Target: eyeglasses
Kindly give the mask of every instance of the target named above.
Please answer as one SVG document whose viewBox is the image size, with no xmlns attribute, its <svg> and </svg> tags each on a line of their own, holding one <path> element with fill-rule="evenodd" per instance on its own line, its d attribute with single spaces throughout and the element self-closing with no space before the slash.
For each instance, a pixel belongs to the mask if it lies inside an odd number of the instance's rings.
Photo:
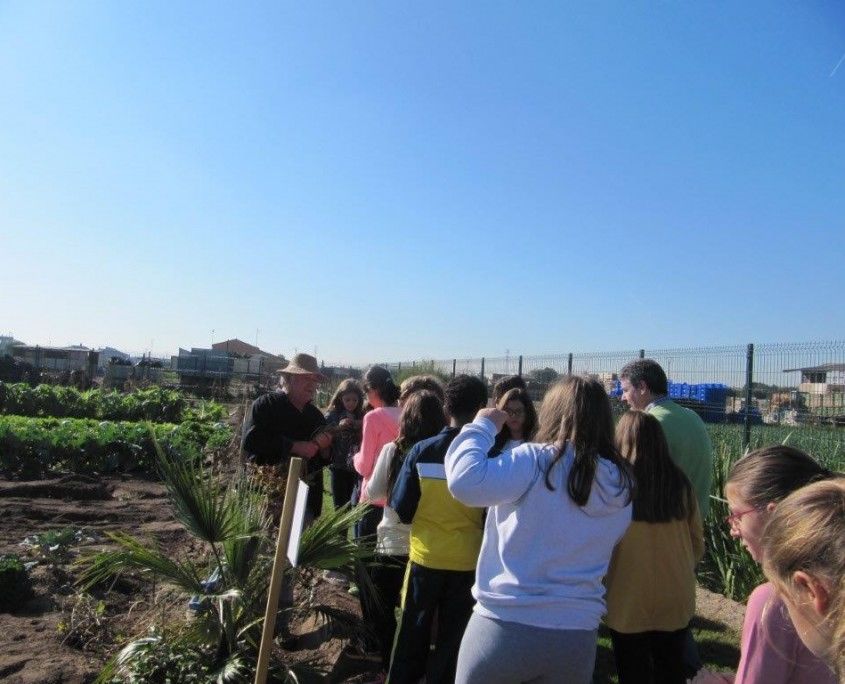
<svg viewBox="0 0 845 684">
<path fill-rule="evenodd" d="M 733 527 L 739 524 L 742 517 L 749 513 L 754 512 L 761 510 L 760 507 L 754 507 L 744 511 L 732 513 L 726 516 L 724 520 L 729 527 Z"/>
<path fill-rule="evenodd" d="M 525 413 L 524 409 L 505 409 L 505 411 L 508 415 L 508 416 L 516 418 L 517 417 L 524 417 Z"/>
</svg>

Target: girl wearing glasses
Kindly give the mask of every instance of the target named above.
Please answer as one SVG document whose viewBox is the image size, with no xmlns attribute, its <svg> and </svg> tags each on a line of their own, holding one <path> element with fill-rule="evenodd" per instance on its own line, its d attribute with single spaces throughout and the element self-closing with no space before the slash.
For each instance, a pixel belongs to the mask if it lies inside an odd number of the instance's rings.
<svg viewBox="0 0 845 684">
<path fill-rule="evenodd" d="M 836 680 L 831 670 L 802 644 L 783 603 L 770 582 L 757 586 L 748 599 L 741 637 L 741 655 L 738 670 L 735 674 L 718 674 L 702 669 L 694 679 L 693 684 L 720 684 L 726 682 L 737 684 L 835 684 Z M 829 479 L 833 474 L 802 451 L 788 446 L 776 445 L 755 450 L 736 462 L 731 470 L 724 490 L 730 512 L 726 519 L 732 537 L 738 539 L 756 562 L 763 563 L 763 539 L 765 526 L 779 503 L 794 491 L 812 482 Z"/>
<path fill-rule="evenodd" d="M 497 408 L 507 413 L 508 417 L 506 423 L 496 438 L 489 456 L 495 456 L 510 450 L 523 443 L 532 441 L 537 429 L 537 414 L 533 402 L 525 389 L 519 388 L 514 388 L 507 391 L 500 399 L 497 404 Z"/>
</svg>

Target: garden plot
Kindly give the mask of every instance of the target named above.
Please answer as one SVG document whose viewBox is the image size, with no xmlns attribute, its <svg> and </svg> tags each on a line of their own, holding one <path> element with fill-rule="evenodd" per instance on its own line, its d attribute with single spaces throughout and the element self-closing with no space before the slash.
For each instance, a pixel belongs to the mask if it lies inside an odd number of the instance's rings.
<svg viewBox="0 0 845 684">
<path fill-rule="evenodd" d="M 10 684 L 91 683 L 105 663 L 133 636 L 143 635 L 150 624 L 185 625 L 187 604 L 182 596 L 162 584 L 156 585 L 128 572 L 105 589 L 96 589 L 82 595 L 76 585 L 81 570 L 74 564 L 79 558 L 105 548 L 114 548 L 106 535 L 110 532 L 128 532 L 137 537 L 153 539 L 168 556 L 204 560 L 202 548 L 174 516 L 170 498 L 163 483 L 130 476 L 89 477 L 74 475 L 44 480 L 18 482 L 0 481 L 0 555 L 15 553 L 31 567 L 32 595 L 12 613 L 0 611 L 0 680 Z M 334 638 L 325 621 L 305 612 L 294 619 L 290 631 L 296 637 L 284 659 L 291 664 L 306 664 L 331 674 L 334 681 L 354 681 L 374 667 L 372 662 L 351 657 L 348 639 Z M 310 574 L 310 588 L 296 590 L 295 602 L 328 605 L 354 623 L 360 618 L 357 599 L 337 585 L 324 581 L 318 573 Z"/>
</svg>

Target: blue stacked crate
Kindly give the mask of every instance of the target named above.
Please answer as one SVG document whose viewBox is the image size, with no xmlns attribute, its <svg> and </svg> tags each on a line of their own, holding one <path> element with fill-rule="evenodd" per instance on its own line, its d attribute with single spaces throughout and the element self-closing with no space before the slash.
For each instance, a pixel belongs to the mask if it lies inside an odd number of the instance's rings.
<svg viewBox="0 0 845 684">
<path fill-rule="evenodd" d="M 610 396 L 613 397 L 619 398 L 622 394 L 621 381 L 617 379 L 613 382 L 613 386 L 610 392 Z"/>
</svg>

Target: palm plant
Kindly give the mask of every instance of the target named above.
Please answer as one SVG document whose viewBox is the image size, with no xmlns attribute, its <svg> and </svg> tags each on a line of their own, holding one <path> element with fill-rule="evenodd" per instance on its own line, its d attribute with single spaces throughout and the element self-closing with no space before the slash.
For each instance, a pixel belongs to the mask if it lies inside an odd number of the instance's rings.
<svg viewBox="0 0 845 684">
<path fill-rule="evenodd" d="M 267 596 L 273 547 L 266 495 L 254 477 L 242 469 L 226 483 L 192 459 L 176 460 L 167 457 L 156 443 L 157 465 L 171 497 L 176 517 L 190 535 L 204 544 L 212 566 L 185 557 L 175 558 L 151 544 L 122 532 L 108 535 L 118 548 L 84 559 L 80 582 L 85 590 L 129 571 L 172 586 L 185 596 L 199 596 L 202 609 L 190 625 L 174 630 L 172 625 L 159 632 L 131 641 L 103 669 L 97 682 L 164 681 L 174 675 L 172 669 L 197 660 L 197 670 L 206 673 L 204 681 L 232 682 L 246 679 L 254 671 Z M 372 544 L 347 540 L 347 529 L 363 515 L 363 510 L 343 508 L 323 515 L 303 534 L 300 547 L 300 565 L 321 569 L 341 569 L 351 573 L 372 552 Z M 275 678 L 285 680 L 292 671 L 281 662 L 274 666 Z M 294 569 L 286 569 L 286 582 L 294 581 Z M 203 580 L 211 569 L 213 580 Z"/>
</svg>

